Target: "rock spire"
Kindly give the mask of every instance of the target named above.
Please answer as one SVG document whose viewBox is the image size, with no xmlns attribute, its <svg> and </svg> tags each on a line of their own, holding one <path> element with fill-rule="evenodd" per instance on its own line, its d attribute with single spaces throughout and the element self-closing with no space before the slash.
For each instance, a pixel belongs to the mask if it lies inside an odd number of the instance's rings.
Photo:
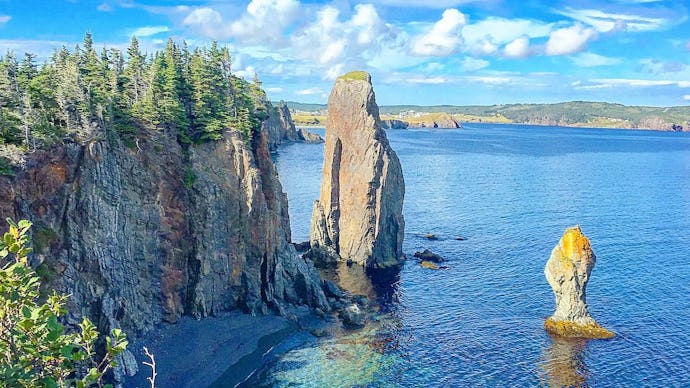
<svg viewBox="0 0 690 388">
<path fill-rule="evenodd" d="M 596 258 L 591 248 L 589 240 L 582 232 L 578 225 L 567 229 L 557 245 L 553 250 L 545 268 L 545 275 L 554 292 L 556 303 L 556 312 L 545 321 L 545 329 L 552 334 L 569 337 L 604 338 L 614 337 L 613 333 L 598 325 L 588 312 L 586 300 L 586 286 L 591 272 L 595 264 Z"/>
<path fill-rule="evenodd" d="M 323 171 L 320 199 L 314 204 L 311 226 L 312 257 L 352 261 L 368 267 L 380 268 L 399 264 L 403 258 L 402 247 L 404 224 L 402 213 L 404 193 L 404 181 L 401 166 L 397 156 L 390 146 L 385 132 L 382 128 L 370 75 L 365 72 L 352 72 L 337 78 L 329 99 Z"/>
</svg>

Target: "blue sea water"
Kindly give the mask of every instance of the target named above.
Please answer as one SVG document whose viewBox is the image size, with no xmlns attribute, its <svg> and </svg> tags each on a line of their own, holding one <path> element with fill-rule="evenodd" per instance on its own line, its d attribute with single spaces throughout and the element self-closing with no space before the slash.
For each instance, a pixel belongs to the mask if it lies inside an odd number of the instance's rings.
<svg viewBox="0 0 690 388">
<path fill-rule="evenodd" d="M 408 257 L 426 247 L 446 258 L 448 269 L 433 272 L 410 259 L 399 273 L 384 274 L 383 279 L 367 285 L 345 269 L 335 275 L 346 285 L 377 300 L 380 318 L 361 331 L 335 330 L 332 336 L 320 339 L 293 338 L 247 381 L 247 385 L 336 387 L 345 386 L 455 387 L 460 386 L 690 386 L 690 134 L 636 131 L 480 124 L 466 124 L 464 129 L 388 131 L 388 136 L 402 163 L 406 185 L 404 212 L 406 223 L 404 250 Z M 547 259 L 566 227 L 578 224 L 590 239 L 597 259 L 586 293 L 591 314 L 600 324 L 618 333 L 612 340 L 567 340 L 549 337 L 542 328 L 543 320 L 554 311 L 554 298 L 542 271 Z M 294 144 L 282 148 L 277 156 L 280 177 L 289 199 L 293 241 L 307 241 L 313 200 L 318 198 L 324 145 Z M 426 240 L 425 233 L 437 234 L 439 241 Z"/>
</svg>

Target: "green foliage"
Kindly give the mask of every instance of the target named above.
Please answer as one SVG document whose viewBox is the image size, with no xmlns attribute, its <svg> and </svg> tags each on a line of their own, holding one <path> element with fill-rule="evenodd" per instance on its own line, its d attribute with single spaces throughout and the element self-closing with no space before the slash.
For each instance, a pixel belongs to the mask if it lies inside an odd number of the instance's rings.
<svg viewBox="0 0 690 388">
<path fill-rule="evenodd" d="M 194 171 L 191 167 L 187 167 L 184 174 L 183 181 L 184 184 L 187 189 L 191 189 L 196 181 L 197 177 Z"/>
<path fill-rule="evenodd" d="M 104 48 L 99 54 L 95 49 L 92 35 L 87 33 L 81 46 L 72 51 L 63 47 L 39 67 L 36 63 L 36 56 L 28 53 L 20 63 L 11 52 L 0 58 L 0 144 L 16 144 L 31 148 L 46 146 L 77 135 L 93 135 L 94 129 L 104 131 L 110 140 L 115 133 L 127 147 L 135 148 L 137 137 L 147 134 L 145 130 L 159 130 L 176 137 L 179 143 L 186 147 L 196 143 L 221 140 L 224 130 L 240 130 L 248 143 L 268 115 L 269 103 L 257 77 L 251 83 L 232 75 L 230 51 L 214 43 L 208 48 L 198 48 L 191 52 L 185 43 L 180 47 L 170 39 L 164 50 L 146 56 L 142 54 L 138 41 L 134 36 L 125 56 L 120 50 Z"/>
<path fill-rule="evenodd" d="M 59 318 L 66 314 L 65 305 L 68 297 L 53 292 L 44 303 L 38 304 L 40 280 L 28 264 L 27 256 L 30 251 L 29 229 L 33 226 L 29 221 L 23 220 L 16 223 L 8 218 L 9 228 L 0 242 L 0 348 L 0 381 L 7 387 L 26 387 L 43 386 L 47 387 L 70 386 L 82 387 L 103 386 L 103 376 L 111 368 L 117 366 L 115 358 L 125 350 L 128 342 L 124 333 L 115 328 L 106 339 L 105 355 L 98 361 L 94 346 L 99 336 L 95 326 L 84 317 L 76 333 L 67 333 Z"/>
<path fill-rule="evenodd" d="M 5 158 L 0 158 L 0 176 L 7 176 L 11 177 L 15 175 L 11 165 Z"/>
</svg>

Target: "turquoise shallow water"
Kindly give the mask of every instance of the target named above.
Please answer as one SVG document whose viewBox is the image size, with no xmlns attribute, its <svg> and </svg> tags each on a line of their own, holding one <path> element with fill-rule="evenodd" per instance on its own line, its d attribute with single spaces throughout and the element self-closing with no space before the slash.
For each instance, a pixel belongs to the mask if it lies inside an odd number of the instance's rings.
<svg viewBox="0 0 690 388">
<path fill-rule="evenodd" d="M 427 247 L 446 258 L 449 270 L 435 271 L 423 269 L 414 261 L 408 261 L 399 273 L 363 288 L 380 303 L 381 319 L 358 333 L 339 332 L 327 339 L 294 338 L 246 383 L 267 386 L 533 386 L 538 385 L 643 386 L 689 386 L 690 376 L 690 134 L 633 131 L 478 124 L 467 124 L 464 129 L 389 131 L 389 138 L 401 161 L 407 186 L 404 210 L 406 225 L 404 249 L 410 258 L 415 251 Z M 553 296 L 543 274 L 544 263 L 566 227 L 579 223 L 590 239 L 598 260 L 587 289 L 590 312 L 601 324 L 619 334 L 615 339 L 588 341 L 552 339 L 542 330 L 542 322 L 554 310 Z M 277 157 L 280 176 L 289 198 L 293 241 L 307 240 L 312 201 L 319 196 L 323 145 L 295 144 L 282 148 Z M 441 239 L 429 242 L 421 235 L 434 232 Z M 460 234 L 468 240 L 454 240 Z"/>
</svg>

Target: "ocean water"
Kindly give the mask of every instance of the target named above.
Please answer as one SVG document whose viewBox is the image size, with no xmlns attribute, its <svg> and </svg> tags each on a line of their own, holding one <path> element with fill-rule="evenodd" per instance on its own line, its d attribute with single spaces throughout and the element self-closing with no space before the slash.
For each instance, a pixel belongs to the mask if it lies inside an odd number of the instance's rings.
<svg viewBox="0 0 690 388">
<path fill-rule="evenodd" d="M 302 334 L 264 355 L 264 364 L 245 384 L 250 386 L 377 387 L 540 386 L 690 386 L 690 134 L 635 131 L 479 124 L 468 124 L 462 129 L 388 131 L 388 136 L 401 161 L 406 183 L 404 210 L 406 225 L 404 251 L 409 257 L 425 247 L 446 258 L 447 270 L 425 270 L 413 258 L 398 272 L 376 273 L 376 282 L 368 282 L 360 269 L 339 268 L 333 275 L 352 291 L 375 299 L 379 314 L 364 330 L 349 332 L 333 325 L 331 336 L 318 339 Z M 578 223 L 589 238 L 598 259 L 586 291 L 590 312 L 600 324 L 618 333 L 612 340 L 567 340 L 549 337 L 542 328 L 543 320 L 554 311 L 554 298 L 543 273 L 545 262 L 565 229 Z M 282 148 L 277 156 L 280 177 L 289 199 L 293 241 L 307 241 L 312 202 L 318 197 L 324 145 L 294 144 Z M 424 239 L 426 232 L 438 235 L 438 242 Z"/>
</svg>

